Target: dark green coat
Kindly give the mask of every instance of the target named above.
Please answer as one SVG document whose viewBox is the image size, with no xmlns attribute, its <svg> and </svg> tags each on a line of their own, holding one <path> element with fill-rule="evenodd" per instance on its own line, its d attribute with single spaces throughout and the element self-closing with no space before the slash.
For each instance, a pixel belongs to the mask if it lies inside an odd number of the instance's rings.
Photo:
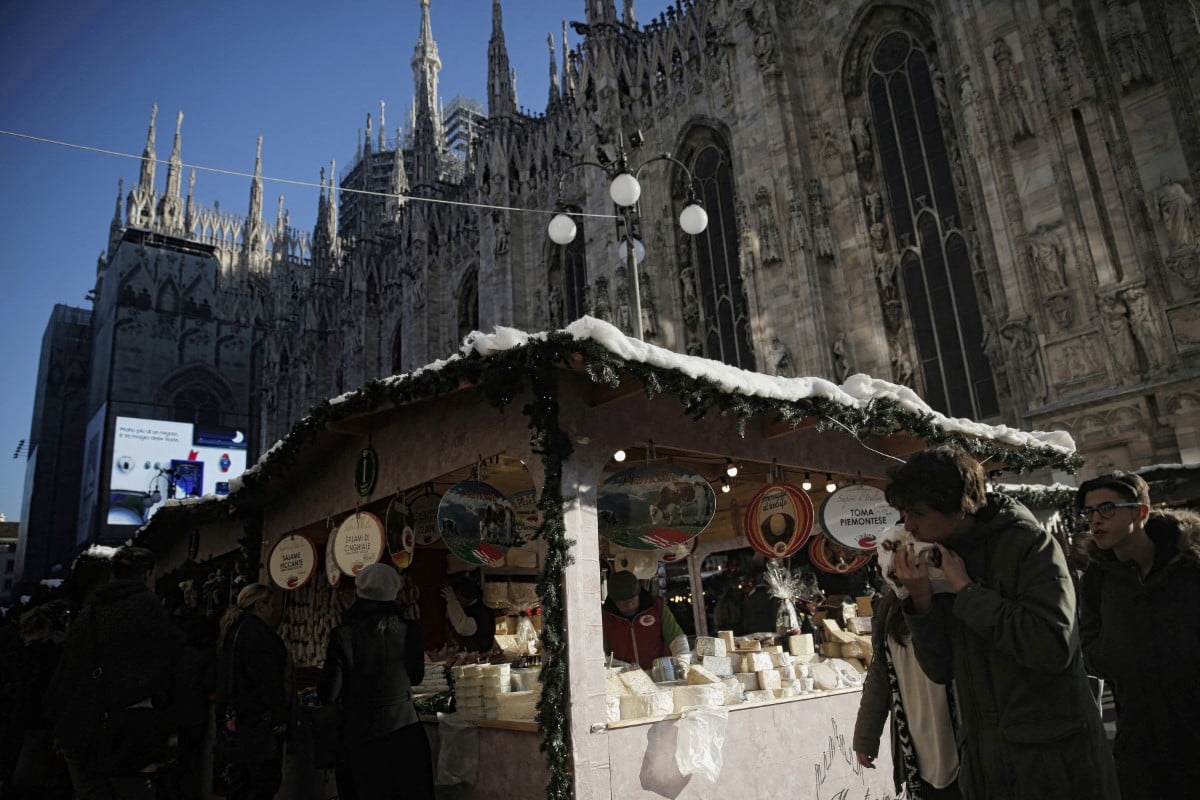
<svg viewBox="0 0 1200 800">
<path fill-rule="evenodd" d="M 1065 558 L 1057 543 L 1022 505 L 1005 497 L 989 494 L 987 506 L 975 514 L 975 527 L 945 545 L 962 557 L 973 583 L 956 595 L 937 595 L 929 613 L 918 616 L 909 599 L 904 609 L 919 661 L 930 678 L 941 683 L 954 683 L 960 720 L 960 787 L 965 798 L 1016 800 L 1043 798 L 1093 800 L 1118 797 L 1115 771 L 1098 711 L 1084 672 L 1076 615 L 1075 594 Z"/>
<path fill-rule="evenodd" d="M 1111 682 L 1118 712 L 1115 756 L 1135 769 L 1154 765 L 1177 771 L 1183 765 L 1193 767 L 1200 756 L 1200 526 L 1200 515 L 1190 511 L 1152 511 L 1145 528 L 1155 546 L 1155 562 L 1143 581 L 1135 564 L 1121 562 L 1109 551 L 1101 551 L 1088 541 L 1089 566 L 1081 583 L 1082 611 L 1081 633 L 1085 661 L 1090 672 Z"/>
</svg>

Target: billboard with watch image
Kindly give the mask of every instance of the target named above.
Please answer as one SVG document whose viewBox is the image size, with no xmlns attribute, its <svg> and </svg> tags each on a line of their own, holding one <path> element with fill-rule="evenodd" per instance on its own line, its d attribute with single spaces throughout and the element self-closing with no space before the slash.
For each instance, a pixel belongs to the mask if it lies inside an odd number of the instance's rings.
<svg viewBox="0 0 1200 800">
<path fill-rule="evenodd" d="M 246 470 L 247 440 L 243 430 L 203 424 L 118 416 L 114 424 L 107 518 L 108 525 L 141 526 L 166 500 L 229 494 L 231 480 Z"/>
</svg>

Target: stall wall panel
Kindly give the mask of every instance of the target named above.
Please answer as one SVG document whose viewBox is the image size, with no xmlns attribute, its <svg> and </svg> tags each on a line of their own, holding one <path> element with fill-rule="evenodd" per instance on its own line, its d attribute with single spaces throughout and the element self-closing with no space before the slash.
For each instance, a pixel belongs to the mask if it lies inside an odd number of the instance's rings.
<svg viewBox="0 0 1200 800">
<path fill-rule="evenodd" d="M 656 723 L 608 730 L 611 758 L 611 798 L 670 798 L 674 800 L 710 800 L 719 796 L 772 800 L 822 800 L 840 798 L 883 799 L 896 797 L 892 783 L 892 767 L 888 743 L 883 741 L 875 769 L 865 769 L 857 764 L 852 747 L 853 728 L 861 694 L 855 691 L 731 711 L 727 723 L 722 770 L 716 785 L 699 776 L 681 776 L 674 762 L 679 720 L 673 717 Z"/>
</svg>

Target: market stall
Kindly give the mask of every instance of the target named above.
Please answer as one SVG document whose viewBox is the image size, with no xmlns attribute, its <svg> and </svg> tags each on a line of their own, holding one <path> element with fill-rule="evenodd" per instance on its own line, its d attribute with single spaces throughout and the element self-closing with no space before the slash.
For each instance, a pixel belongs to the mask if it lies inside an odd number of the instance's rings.
<svg viewBox="0 0 1200 800">
<path fill-rule="evenodd" d="M 710 553 L 747 542 L 747 512 L 771 485 L 797 483 L 806 472 L 840 485 L 881 486 L 894 460 L 932 443 L 955 442 L 987 459 L 989 470 L 1074 469 L 1078 460 L 1067 435 L 1023 433 L 934 415 L 909 389 L 859 375 L 838 386 L 818 378 L 789 379 L 760 375 L 631 340 L 606 323 L 585 317 L 560 332 L 534 336 L 507 329 L 469 336 L 461 355 L 408 375 L 375 382 L 316 408 L 236 484 L 228 498 L 170 504 L 139 534 L 149 542 L 170 539 L 170 530 L 205 530 L 233 518 L 248 519 L 241 545 L 267 563 L 285 538 L 303 536 L 326 565 L 331 536 L 357 514 L 386 515 L 398 496 L 408 505 L 432 484 L 442 497 L 437 518 L 443 542 L 413 543 L 408 565 L 419 587 L 422 625 L 443 626 L 436 582 L 462 561 L 486 583 L 524 584 L 534 591 L 542 625 L 536 645 L 537 687 L 514 689 L 512 673 L 458 673 L 459 705 L 471 708 L 477 759 L 469 796 L 627 797 L 800 796 L 892 796 L 891 769 L 885 755 L 876 770 L 859 769 L 848 747 L 859 697 L 849 671 L 831 682 L 814 678 L 799 667 L 822 661 L 803 640 L 733 641 L 706 626 L 701 565 Z M 645 686 L 640 700 L 637 676 L 615 673 L 602 645 L 602 581 L 613 541 L 636 550 L 638 536 L 649 536 L 640 547 L 675 552 L 684 541 L 699 636 L 733 645 L 717 656 L 717 645 L 695 642 L 698 670 L 684 683 Z M 620 514 L 601 503 L 606 481 L 638 464 L 668 464 L 697 478 L 685 487 L 660 480 L 654 502 L 624 501 Z M 476 485 L 461 489 L 464 497 L 483 497 L 469 522 L 477 546 L 462 550 L 462 520 L 445 511 L 450 489 L 473 481 L 496 491 L 495 498 Z M 809 536 L 818 525 L 761 518 L 765 548 Z M 310 663 L 330 622 L 318 614 L 303 623 Z M 723 746 L 687 755 L 697 732 L 723 734 Z M 516 505 L 537 525 L 517 539 Z M 319 575 L 291 587 L 297 593 L 335 578 Z M 515 698 L 487 701 L 488 688 L 502 685 Z M 373 539 L 359 560 L 386 556 Z M 431 739 L 448 729 L 431 719 Z M 730 463 L 741 466 L 736 479 L 728 479 Z"/>
</svg>

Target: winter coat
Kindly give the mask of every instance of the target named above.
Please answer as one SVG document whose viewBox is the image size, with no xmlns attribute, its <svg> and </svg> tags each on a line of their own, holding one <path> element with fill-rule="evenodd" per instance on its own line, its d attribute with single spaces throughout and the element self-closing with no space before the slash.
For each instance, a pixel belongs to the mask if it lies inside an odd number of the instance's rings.
<svg viewBox="0 0 1200 800">
<path fill-rule="evenodd" d="M 662 597 L 653 597 L 643 589 L 639 594 L 639 607 L 631 619 L 620 613 L 612 599 L 606 600 L 602 607 L 602 627 L 604 652 L 613 654 L 615 658 L 638 665 L 647 670 L 653 666 L 654 659 L 673 655 L 669 645 L 683 632 L 672 613 L 666 606 Z"/>
<path fill-rule="evenodd" d="M 1119 561 L 1111 551 L 1102 551 L 1089 540 L 1086 549 L 1090 562 L 1081 582 L 1082 611 L 1081 635 L 1088 671 L 1110 681 L 1118 714 L 1114 755 L 1120 763 L 1181 765 L 1193 763 L 1200 751 L 1200 625 L 1200 515 L 1190 511 L 1152 511 L 1144 526 L 1155 546 L 1154 565 L 1143 580 L 1135 563 Z"/>
<path fill-rule="evenodd" d="M 411 685 L 420 683 L 424 676 L 424 654 L 419 624 L 403 619 L 403 609 L 395 603 L 359 599 L 347 612 L 344 622 L 333 630 L 318 685 L 318 694 L 324 704 L 338 703 L 341 710 L 341 731 L 340 742 L 342 749 L 381 738 L 399 729 L 418 722 L 418 714 L 412 700 Z"/>
<path fill-rule="evenodd" d="M 886 625 L 890 607 L 900 600 L 895 593 L 889 590 L 878 602 L 872 620 L 872 649 L 874 654 L 863 682 L 862 693 L 853 736 L 853 750 L 874 757 L 878 756 L 880 740 L 885 723 L 891 715 L 892 693 L 888 676 L 886 642 Z M 898 796 L 905 779 L 900 756 L 901 750 L 893 717 L 890 733 L 894 784 Z"/>
<path fill-rule="evenodd" d="M 229 628 L 225 635 L 219 655 L 216 713 L 219 722 L 231 712 L 235 715 L 239 726 L 269 723 L 272 727 L 288 723 L 291 711 L 292 685 L 289 658 L 284 642 L 267 622 L 252 613 L 243 613 Z"/>
<path fill-rule="evenodd" d="M 133 580 L 114 580 L 98 588 L 92 603 L 84 607 L 69 630 L 59 666 L 47 692 L 45 701 L 49 717 L 54 721 L 54 734 L 67 756 L 81 763 L 122 742 L 110 742 L 111 731 L 105 729 L 105 718 L 148 700 L 153 708 L 165 711 L 171 699 L 173 669 L 182 651 L 183 637 L 172 624 L 158 597 L 144 584 Z M 122 752 L 121 757 L 136 760 L 136 753 Z"/>
<path fill-rule="evenodd" d="M 963 558 L 972 583 L 956 594 L 936 595 L 928 613 L 917 615 L 910 599 L 904 601 L 905 616 L 920 665 L 931 679 L 943 684 L 954 682 L 960 720 L 960 787 L 965 798 L 1084 798 L 1091 799 L 1117 797 L 1116 774 L 1099 715 L 1084 669 L 1078 631 L 1074 591 L 1063 551 L 1023 505 L 1003 496 L 989 495 L 987 505 L 976 513 L 973 529 L 943 544 Z"/>
</svg>

